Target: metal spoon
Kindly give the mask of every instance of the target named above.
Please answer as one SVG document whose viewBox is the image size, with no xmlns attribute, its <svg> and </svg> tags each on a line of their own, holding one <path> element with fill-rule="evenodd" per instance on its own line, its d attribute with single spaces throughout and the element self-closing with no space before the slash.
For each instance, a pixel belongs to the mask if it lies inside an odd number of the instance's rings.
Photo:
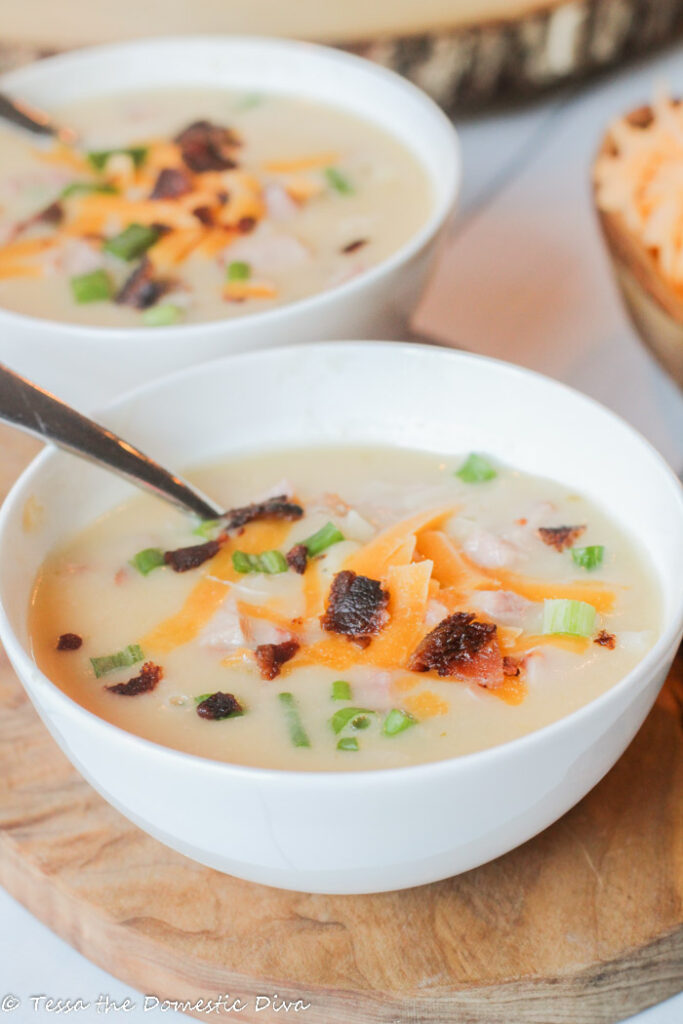
<svg viewBox="0 0 683 1024">
<path fill-rule="evenodd" d="M 46 441 L 51 442 L 87 460 L 101 465 L 121 475 L 165 500 L 204 519 L 218 518 L 225 513 L 222 509 L 181 477 L 173 474 L 108 429 L 87 418 L 65 403 L 0 363 L 0 419 Z"/>
<path fill-rule="evenodd" d="M 12 98 L 0 92 L 0 119 L 6 120 L 13 125 L 40 135 L 53 137 L 67 145 L 72 145 L 77 142 L 78 135 L 73 129 L 55 124 L 47 113 L 23 101 Z"/>
</svg>

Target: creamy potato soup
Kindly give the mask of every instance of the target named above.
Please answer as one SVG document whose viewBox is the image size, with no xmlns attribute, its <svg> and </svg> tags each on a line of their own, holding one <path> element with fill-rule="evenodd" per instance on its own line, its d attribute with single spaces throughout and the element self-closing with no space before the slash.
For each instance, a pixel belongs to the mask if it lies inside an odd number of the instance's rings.
<svg viewBox="0 0 683 1024">
<path fill-rule="evenodd" d="M 114 327 L 163 326 L 240 316 L 304 298 L 346 282 L 387 258 L 417 232 L 430 216 L 434 197 L 425 171 L 404 145 L 377 126 L 337 109 L 298 98 L 197 89 L 172 89 L 91 99 L 50 111 L 58 122 L 77 129 L 79 148 L 54 145 L 42 148 L 27 134 L 0 125 L 0 306 L 47 319 Z"/>
<path fill-rule="evenodd" d="M 131 732 L 182 751 L 235 763 L 282 769 L 378 769 L 437 760 L 494 746 L 553 722 L 608 690 L 641 659 L 657 638 L 660 619 L 659 592 L 636 544 L 592 503 L 558 483 L 525 475 L 479 454 L 457 457 L 394 449 L 322 448 L 245 457 L 193 473 L 193 480 L 230 510 L 223 519 L 202 524 L 149 497 L 139 497 L 107 514 L 46 560 L 37 580 L 29 616 L 34 655 L 40 668 L 80 705 Z"/>
</svg>

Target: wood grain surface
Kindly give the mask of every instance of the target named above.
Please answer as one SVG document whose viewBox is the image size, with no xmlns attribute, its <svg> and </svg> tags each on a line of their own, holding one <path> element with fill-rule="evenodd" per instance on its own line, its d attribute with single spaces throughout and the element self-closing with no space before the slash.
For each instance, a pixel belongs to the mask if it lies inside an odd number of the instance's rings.
<svg viewBox="0 0 683 1024">
<path fill-rule="evenodd" d="M 586 76 L 680 36 L 683 29 L 683 0 L 374 0 L 373 4 L 358 0 L 335 3 L 306 0 L 288 3 L 265 0 L 195 0 L 189 23 L 186 0 L 164 0 L 162 25 L 157 4 L 126 0 L 113 4 L 94 4 L 85 0 L 65 0 L 57 7 L 52 0 L 27 0 L 7 5 L 0 18 L 0 70 L 35 57 L 81 45 L 162 34 L 205 33 L 261 34 L 302 38 L 338 45 L 371 59 L 411 79 L 449 111 L 461 112 L 515 96 L 529 95 L 567 81 Z"/>
<path fill-rule="evenodd" d="M 297 1019 L 312 1024 L 445 1024 L 449 1022 L 593 1024 L 617 1021 L 682 989 L 683 979 L 683 667 L 680 660 L 657 704 L 632 745 L 608 776 L 564 818 L 519 849 L 474 871 L 431 886 L 374 896 L 334 897 L 291 893 L 249 884 L 199 866 L 150 839 L 109 806 L 82 779 L 47 734 L 0 651 L 0 882 L 35 914 L 89 958 L 135 988 L 162 998 L 192 1001 L 228 992 L 248 1005 L 225 1019 L 268 1022 Z M 0 427 L 0 495 L 38 446 Z M 303 1000 L 311 1008 L 297 1013 L 256 1011 L 256 997 Z M 218 1016 L 199 1011 L 194 1015 L 205 1020 Z"/>
</svg>

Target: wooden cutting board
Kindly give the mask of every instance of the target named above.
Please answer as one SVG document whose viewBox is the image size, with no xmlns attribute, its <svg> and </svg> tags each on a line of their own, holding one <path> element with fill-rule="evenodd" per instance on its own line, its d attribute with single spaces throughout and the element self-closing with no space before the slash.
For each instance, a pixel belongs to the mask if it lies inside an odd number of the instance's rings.
<svg viewBox="0 0 683 1024">
<path fill-rule="evenodd" d="M 190 1002 L 228 992 L 247 1006 L 225 1018 L 253 1022 L 299 1020 L 312 1024 L 517 1024 L 594 1024 L 617 1021 L 683 989 L 683 663 L 680 659 L 651 715 L 625 755 L 603 781 L 565 817 L 527 844 L 494 862 L 450 880 L 405 892 L 353 897 L 296 894 L 246 883 L 200 866 L 165 848 L 129 823 L 88 786 L 54 744 L 32 708 L 0 648 L 0 882 L 32 912 L 94 962 L 145 994 Z M 0 497 L 37 445 L 0 427 Z M 257 1009 L 275 996 L 311 1005 L 300 1013 Z M 198 1019 L 217 1019 L 198 1010 Z"/>
</svg>

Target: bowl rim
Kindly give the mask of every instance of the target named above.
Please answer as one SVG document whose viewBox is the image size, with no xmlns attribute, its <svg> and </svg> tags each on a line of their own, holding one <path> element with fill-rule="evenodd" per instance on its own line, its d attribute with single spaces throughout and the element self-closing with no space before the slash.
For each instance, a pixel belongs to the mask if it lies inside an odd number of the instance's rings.
<svg viewBox="0 0 683 1024">
<path fill-rule="evenodd" d="M 309 55 L 371 75 L 422 106 L 425 118 L 450 141 L 451 160 L 440 169 L 445 187 L 442 198 L 437 195 L 433 176 L 428 170 L 417 147 L 399 140 L 417 161 L 428 178 L 434 192 L 431 214 L 419 229 L 386 258 L 350 280 L 270 309 L 235 317 L 159 327 L 113 327 L 75 323 L 36 316 L 0 307 L 0 324 L 75 336 L 76 340 L 87 339 L 88 343 L 103 344 L 124 340 L 140 342 L 149 339 L 152 344 L 165 345 L 170 339 L 191 341 L 197 335 L 208 331 L 234 333 L 245 326 L 266 329 L 280 317 L 314 314 L 330 300 L 352 300 L 356 294 L 373 285 L 412 259 L 433 240 L 452 214 L 462 187 L 463 164 L 459 134 L 443 110 L 421 89 L 395 72 L 360 56 L 317 43 L 268 36 L 228 34 L 195 34 L 186 36 L 169 35 L 83 47 L 38 60 L 0 75 L 0 89 L 9 92 L 22 89 L 22 80 L 55 68 L 60 71 L 94 55 L 126 54 L 135 51 L 161 48 L 182 43 L 184 48 L 210 45 L 215 47 L 240 48 L 261 47 L 266 53 L 274 50 L 297 54 L 303 61 Z M 372 124 L 374 118 L 357 115 Z M 391 136 L 392 130 L 379 126 Z"/>
<path fill-rule="evenodd" d="M 483 749 L 438 760 L 394 767 L 351 770 L 338 769 L 322 770 L 267 768 L 218 760 L 183 751 L 140 736 L 104 719 L 85 708 L 62 690 L 42 671 L 27 652 L 10 624 L 0 588 L 0 640 L 21 667 L 21 673 L 47 686 L 53 699 L 94 726 L 114 735 L 117 741 L 136 747 L 141 746 L 180 765 L 189 764 L 198 770 L 218 772 L 250 780 L 311 785 L 364 785 L 373 780 L 402 779 L 408 774 L 436 774 L 471 770 L 504 756 L 514 748 L 535 747 L 589 718 L 606 705 L 619 702 L 626 691 L 638 689 L 652 678 L 667 659 L 683 633 L 683 595 L 652 647 L 630 671 L 600 695 L 566 715 L 530 732 Z M 451 359 L 458 363 L 490 367 L 493 372 L 508 375 L 513 384 L 530 378 L 555 391 L 563 393 L 617 422 L 632 443 L 639 444 L 662 474 L 662 484 L 668 486 L 672 500 L 678 503 L 683 523 L 683 485 L 664 458 L 646 438 L 620 415 L 574 388 L 538 372 L 491 357 L 418 343 L 350 340 L 295 344 L 235 354 L 180 369 L 137 387 L 103 406 L 96 415 L 108 415 L 123 410 L 129 402 L 159 391 L 181 378 L 201 376 L 223 366 L 233 367 L 236 360 L 242 363 L 258 362 L 271 356 L 303 355 L 329 351 L 343 354 L 349 351 L 385 350 L 389 358 L 407 351 L 435 361 Z M 11 519 L 19 515 L 25 492 L 44 469 L 63 453 L 52 444 L 33 459 L 17 479 L 0 507 L 0 544 Z M 661 574 L 656 574 L 657 583 L 661 586 Z M 18 669 L 19 682 L 25 685 Z"/>
</svg>

